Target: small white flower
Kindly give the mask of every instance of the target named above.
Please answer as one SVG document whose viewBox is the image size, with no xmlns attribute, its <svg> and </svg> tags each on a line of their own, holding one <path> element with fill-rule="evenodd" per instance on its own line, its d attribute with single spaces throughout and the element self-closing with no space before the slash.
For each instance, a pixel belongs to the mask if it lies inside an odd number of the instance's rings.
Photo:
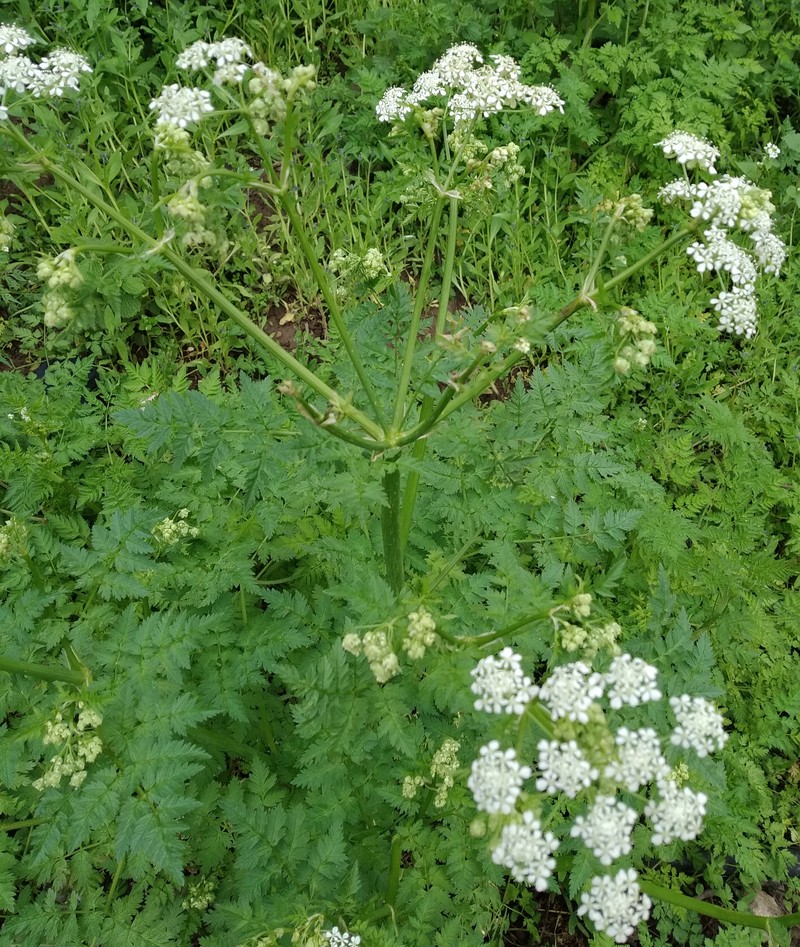
<svg viewBox="0 0 800 947">
<path fill-rule="evenodd" d="M 340 932 L 337 925 L 331 929 L 323 932 L 323 935 L 332 947 L 356 947 L 361 943 L 361 939 L 360 935 L 352 934 L 348 932 Z"/>
<path fill-rule="evenodd" d="M 386 91 L 376 107 L 376 112 L 379 122 L 394 122 L 402 120 L 413 111 L 407 100 L 407 92 L 401 87 L 391 87 Z"/>
<path fill-rule="evenodd" d="M 79 87 L 80 76 L 85 73 L 91 73 L 92 69 L 85 57 L 66 49 L 56 49 L 39 63 L 38 69 L 39 75 L 39 82 L 38 87 L 32 90 L 35 96 L 62 96 L 66 89 L 77 91 Z"/>
<path fill-rule="evenodd" d="M 629 853 L 632 848 L 631 833 L 638 819 L 637 812 L 611 796 L 599 795 L 586 816 L 577 816 L 570 832 L 572 837 L 579 837 L 600 861 L 605 866 L 611 865 L 614 860 Z"/>
<path fill-rule="evenodd" d="M 493 862 L 508 869 L 512 878 L 525 884 L 533 885 L 537 891 L 547 890 L 549 879 L 557 863 L 551 855 L 560 845 L 551 832 L 543 833 L 541 825 L 531 811 L 525 811 L 522 816 L 522 822 L 508 824 L 503 827 L 499 841 L 491 853 Z"/>
<path fill-rule="evenodd" d="M 555 668 L 547 680 L 540 688 L 539 699 L 545 706 L 554 720 L 565 717 L 570 720 L 584 723 L 588 722 L 588 710 L 592 703 L 603 695 L 603 676 L 593 671 L 583 662 L 576 662 Z"/>
<path fill-rule="evenodd" d="M 694 749 L 700 757 L 704 757 L 715 750 L 722 749 L 728 738 L 723 728 L 723 719 L 712 703 L 700 697 L 693 697 L 685 694 L 678 697 L 672 697 L 669 701 L 678 723 L 671 737 L 671 742 L 675 745 Z"/>
<path fill-rule="evenodd" d="M 635 870 L 631 869 L 622 869 L 614 876 L 596 876 L 592 880 L 589 892 L 584 892 L 581 897 L 582 902 L 577 912 L 580 915 L 586 914 L 598 930 L 603 931 L 618 943 L 623 943 L 634 933 L 635 927 L 649 917 L 652 904 L 649 898 L 640 891 Z"/>
<path fill-rule="evenodd" d="M 617 759 L 608 764 L 604 771 L 604 776 L 624 786 L 631 792 L 635 792 L 643 786 L 656 780 L 665 778 L 668 771 L 668 767 L 662 753 L 661 743 L 658 734 L 651 728 L 631 731 L 623 727 L 616 732 Z"/>
<path fill-rule="evenodd" d="M 777 145 L 773 143 L 769 143 L 764 146 L 764 152 L 768 158 L 774 160 L 780 155 L 781 151 Z"/>
<path fill-rule="evenodd" d="M 190 87 L 182 87 L 177 84 L 170 84 L 163 88 L 160 95 L 150 102 L 150 109 L 158 113 L 157 124 L 168 124 L 183 128 L 202 119 L 203 115 L 214 111 L 214 107 L 211 101 L 211 97 L 208 91 Z"/>
<path fill-rule="evenodd" d="M 708 141 L 683 131 L 675 131 L 657 144 L 667 157 L 672 157 L 687 168 L 702 167 L 711 174 L 716 174 L 715 162 L 720 156 L 719 150 Z"/>
<path fill-rule="evenodd" d="M 563 792 L 572 799 L 584 788 L 588 787 L 598 776 L 598 770 L 587 761 L 575 740 L 571 740 L 566 743 L 542 740 L 538 744 L 537 748 L 539 752 L 538 766 L 542 775 L 536 781 L 536 789 L 552 794 Z"/>
<path fill-rule="evenodd" d="M 508 647 L 503 649 L 497 657 L 491 656 L 481 659 L 471 673 L 474 679 L 470 689 L 477 695 L 474 709 L 490 713 L 522 714 L 528 704 L 536 695 L 538 688 L 532 684 L 531 679 L 523 674 L 520 655 Z"/>
<path fill-rule="evenodd" d="M 7 24 L 0 24 L 0 51 L 6 55 L 12 54 L 18 50 L 24 49 L 28 46 L 38 42 L 24 29 L 15 25 Z"/>
<path fill-rule="evenodd" d="M 654 845 L 666 845 L 676 838 L 688 841 L 697 837 L 701 831 L 706 810 L 707 796 L 701 792 L 695 792 L 687 787 L 678 788 L 674 782 L 664 779 L 659 782 L 659 799 L 650 801 L 645 808 L 644 813 L 650 819 L 654 829 L 652 840 Z"/>
<path fill-rule="evenodd" d="M 656 686 L 658 671 L 639 658 L 634 658 L 629 654 L 625 653 L 614 659 L 608 672 L 604 675 L 610 706 L 614 709 L 620 709 L 623 705 L 636 706 L 642 703 L 659 700 L 662 694 Z"/>
<path fill-rule="evenodd" d="M 481 748 L 479 758 L 473 762 L 468 783 L 478 809 L 486 812 L 508 814 L 512 812 L 524 781 L 531 776 L 531 769 L 518 763 L 514 749 L 501 750 L 499 741 L 494 740 Z"/>
</svg>

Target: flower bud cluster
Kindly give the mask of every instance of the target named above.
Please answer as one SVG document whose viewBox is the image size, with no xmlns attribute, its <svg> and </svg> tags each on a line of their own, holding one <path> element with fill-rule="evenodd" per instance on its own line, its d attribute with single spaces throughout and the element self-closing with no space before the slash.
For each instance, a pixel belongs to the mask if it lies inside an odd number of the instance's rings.
<svg viewBox="0 0 800 947">
<path fill-rule="evenodd" d="M 197 177 L 210 167 L 210 162 L 206 156 L 191 147 L 191 135 L 186 129 L 170 123 L 161 123 L 156 126 L 155 137 L 155 150 L 164 152 L 166 159 L 164 167 L 168 173 L 181 180 L 191 177 Z M 199 182 L 201 187 L 211 186 L 211 179 L 201 178 Z"/>
<path fill-rule="evenodd" d="M 551 720 L 553 738 L 538 741 L 535 768 L 518 759 L 515 749 L 504 749 L 496 738 L 483 747 L 472 765 L 468 784 L 478 809 L 489 814 L 494 833 L 492 860 L 507 869 L 513 878 L 545 891 L 554 868 L 559 839 L 545 829 L 548 810 L 562 812 L 565 804 L 557 799 L 548 805 L 547 797 L 565 797 L 577 807 L 568 836 L 580 840 L 604 868 L 630 856 L 633 849 L 632 833 L 643 815 L 649 824 L 652 845 L 666 845 L 677 839 L 692 840 L 701 832 L 707 801 L 706 795 L 683 785 L 688 771 L 682 764 L 673 772 L 665 760 L 665 742 L 694 752 L 700 757 L 723 747 L 727 739 L 718 710 L 704 698 L 681 695 L 668 701 L 677 724 L 666 740 L 650 727 L 635 729 L 624 725 L 624 716 L 637 706 L 663 701 L 655 668 L 626 653 L 613 657 L 606 671 L 597 671 L 581 660 L 556 668 L 537 689 L 521 671 L 521 657 L 506 647 L 496 659 L 482 659 L 472 675 L 479 681 L 492 680 L 488 671 L 494 669 L 498 691 L 504 699 L 516 689 L 519 700 L 503 708 L 520 716 L 527 711 L 526 695 L 537 704 L 536 715 L 546 714 Z M 624 867 L 615 873 L 596 875 L 583 895 L 578 914 L 586 914 L 596 927 L 622 944 L 650 913 L 650 900 L 641 893 L 634 868 Z M 581 595 L 574 598 L 570 607 L 581 614 L 590 603 Z M 481 692 L 475 708 L 496 712 Z M 537 796 L 523 787 L 532 776 Z M 502 688 L 498 668 L 506 669 Z"/>
<path fill-rule="evenodd" d="M 11 244 L 16 228 L 12 220 L 4 213 L 0 213 L 0 252 L 10 252 Z"/>
<path fill-rule="evenodd" d="M 198 528 L 189 525 L 186 521 L 190 513 L 189 509 L 180 509 L 175 518 L 167 517 L 152 527 L 151 533 L 159 542 L 166 546 L 174 545 L 184 539 L 197 537 L 201 533 Z"/>
<path fill-rule="evenodd" d="M 42 299 L 44 313 L 43 320 L 46 327 L 53 328 L 61 328 L 70 323 L 75 317 L 75 311 L 69 301 L 60 293 L 55 290 L 45 293 Z"/>
<path fill-rule="evenodd" d="M 76 789 L 86 778 L 86 765 L 94 761 L 102 750 L 102 740 L 92 732 L 102 723 L 102 716 L 96 711 L 85 706 L 84 701 L 78 701 L 73 712 L 71 703 L 55 714 L 54 720 L 46 722 L 44 735 L 42 740 L 45 745 L 61 747 L 56 756 L 51 759 L 43 775 L 32 783 L 33 787 L 40 791 L 50 788 L 58 787 L 62 778 L 69 777 L 69 785 Z"/>
<path fill-rule="evenodd" d="M 434 806 L 441 809 L 446 805 L 448 794 L 454 783 L 455 775 L 459 768 L 458 752 L 460 748 L 460 743 L 448 737 L 434 755 L 430 770 L 431 778 L 440 780 L 434 799 Z"/>
<path fill-rule="evenodd" d="M 751 338 L 755 333 L 758 318 L 754 283 L 759 273 L 779 274 L 787 254 L 786 245 L 772 232 L 774 207 L 770 192 L 759 188 L 745 178 L 723 175 L 709 183 L 699 182 L 694 184 L 680 178 L 661 188 L 660 195 L 667 204 L 679 199 L 691 203 L 690 216 L 695 219 L 709 223 L 702 240 L 694 241 L 686 252 L 694 261 L 699 273 L 726 274 L 731 289 L 723 289 L 710 303 L 719 314 L 718 329 Z M 661 142 L 666 154 L 673 155 L 686 167 L 700 167 L 715 176 L 714 160 L 720 155 L 709 143 L 684 133 L 674 133 L 686 140 L 677 151 Z M 751 249 L 746 249 L 731 239 L 733 231 L 746 235 L 751 243 Z"/>
<path fill-rule="evenodd" d="M 492 55 L 487 63 L 476 47 L 470 44 L 459 44 L 447 50 L 431 69 L 421 74 L 408 92 L 401 87 L 393 87 L 387 90 L 376 107 L 377 118 L 383 122 L 402 122 L 410 115 L 443 98 L 448 99 L 448 110 L 456 127 L 519 105 L 527 106 L 543 116 L 556 109 L 563 112 L 564 102 L 550 86 L 531 87 L 520 82 L 520 67 L 510 56 Z"/>
<path fill-rule="evenodd" d="M 627 307 L 623 307 L 618 314 L 615 327 L 616 331 L 622 338 L 623 342 L 618 351 L 613 363 L 614 370 L 619 374 L 627 374 L 633 366 L 645 368 L 656 350 L 656 344 L 653 337 L 658 332 L 655 324 L 642 318 L 637 311 Z"/>
<path fill-rule="evenodd" d="M 224 254 L 228 245 L 227 239 L 221 234 L 206 226 L 207 208 L 200 200 L 199 193 L 200 182 L 190 178 L 167 202 L 165 207 L 171 216 L 183 220 L 188 227 L 181 233 L 181 241 L 186 247 L 203 246 L 214 247 Z"/>
<path fill-rule="evenodd" d="M 403 642 L 403 647 L 412 660 L 419 660 L 424 656 L 426 649 L 431 647 L 437 642 L 436 623 L 432 616 L 423 606 L 418 611 L 412 612 L 408 615 L 407 635 Z"/>
<path fill-rule="evenodd" d="M 39 279 L 43 280 L 50 289 L 58 290 L 65 289 L 77 289 L 83 284 L 83 277 L 75 261 L 76 251 L 72 247 L 51 259 L 42 259 L 37 266 L 37 275 Z"/>
<path fill-rule="evenodd" d="M 373 280 L 390 275 L 390 270 L 381 251 L 377 248 L 369 248 L 361 255 L 340 249 L 335 250 L 328 261 L 328 269 L 340 280 L 335 290 L 340 297 L 346 297 L 349 291 L 346 283 L 353 283 L 363 280 Z"/>
<path fill-rule="evenodd" d="M 642 232 L 646 228 L 653 216 L 654 211 L 650 208 L 645 207 L 641 194 L 634 193 L 620 198 L 603 200 L 596 208 L 601 212 L 615 217 L 637 231 Z"/>
<path fill-rule="evenodd" d="M 11 517 L 0 529 L 0 562 L 5 558 L 25 552 L 28 531 L 26 524 L 15 517 Z M 23 408 L 19 415 L 28 412 Z M 8 416 L 13 419 L 13 414 Z"/>
<path fill-rule="evenodd" d="M 182 906 L 185 910 L 192 909 L 204 911 L 213 901 L 216 889 L 215 883 L 209 879 L 202 878 L 197 881 L 188 885 L 187 895 L 182 902 Z"/>
<path fill-rule="evenodd" d="M 393 677 L 400 673 L 400 665 L 396 654 L 393 649 L 389 634 L 384 628 L 367 632 L 361 637 L 354 633 L 347 633 L 342 640 L 342 649 L 355 656 L 363 655 L 367 658 L 370 668 L 378 683 L 386 683 Z"/>
<path fill-rule="evenodd" d="M 0 24 L 0 122 L 8 119 L 7 93 L 12 92 L 18 95 L 30 95 L 35 98 L 62 97 L 65 91 L 78 91 L 81 74 L 93 72 L 86 59 L 70 50 L 55 49 L 37 64 L 21 51 L 39 42 L 24 29 L 10 24 Z"/>
</svg>

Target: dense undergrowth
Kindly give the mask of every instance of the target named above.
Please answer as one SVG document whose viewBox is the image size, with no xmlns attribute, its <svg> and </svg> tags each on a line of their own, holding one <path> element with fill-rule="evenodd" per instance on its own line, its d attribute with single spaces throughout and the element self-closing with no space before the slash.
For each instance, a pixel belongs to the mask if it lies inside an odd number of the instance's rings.
<svg viewBox="0 0 800 947">
<path fill-rule="evenodd" d="M 537 893 L 491 859 L 503 818 L 478 811 L 467 781 L 481 746 L 497 738 L 534 766 L 542 709 L 493 719 L 475 712 L 471 673 L 477 661 L 511 646 L 535 684 L 580 656 L 606 671 L 615 646 L 657 668 L 663 696 L 702 695 L 721 709 L 729 739 L 713 757 L 692 757 L 690 786 L 707 797 L 703 834 L 655 847 L 639 821 L 627 857 L 657 905 L 637 933 L 642 945 L 711 943 L 695 911 L 721 907 L 720 945 L 789 944 L 787 925 L 746 926 L 752 896 L 764 889 L 786 915 L 797 909 L 800 790 L 800 596 L 800 321 L 796 243 L 800 15 L 784 2 L 610 2 L 338 3 L 216 3 L 17 0 L 1 14 L 46 44 L 78 50 L 93 68 L 63 100 L 15 101 L 0 128 L 0 342 L 0 702 L 0 945 L 317 945 L 501 945 L 510 923 L 539 943 Z M 678 128 L 715 143 L 719 170 L 771 192 L 775 232 L 789 248 L 780 276 L 758 279 L 758 331 L 737 335 L 718 331 L 717 275 L 700 275 L 683 242 L 659 251 L 686 224 L 686 212 L 658 198 L 676 167 L 656 144 Z M 485 117 L 471 166 L 452 132 L 401 133 L 374 113 L 387 87 L 405 86 L 457 42 L 517 59 L 525 83 L 553 85 L 564 110 L 509 109 Z M 317 73 L 254 147 L 246 120 L 218 105 L 183 148 L 155 150 L 152 102 L 167 84 L 187 81 L 174 60 L 191 43 L 240 36 L 265 65 L 284 74 L 310 63 Z M 568 833 L 586 798 L 542 800 L 531 782 L 519 805 L 543 811 L 563 839 L 548 884 L 575 911 L 602 862 Z M 636 366 L 617 315 L 631 307 L 656 326 L 655 348 Z M 608 226 L 617 208 L 655 211 L 640 227 Z M 635 726 L 664 726 L 657 704 L 631 709 Z M 569 923 L 599 946 L 611 941 L 576 912 Z M 560 722 L 557 738 L 581 737 L 584 721 Z M 666 758 L 680 782 L 689 778 L 672 746 Z M 485 155 L 512 143 L 519 149 L 487 166 Z M 585 635 L 576 653 L 565 642 L 575 627 Z"/>
</svg>

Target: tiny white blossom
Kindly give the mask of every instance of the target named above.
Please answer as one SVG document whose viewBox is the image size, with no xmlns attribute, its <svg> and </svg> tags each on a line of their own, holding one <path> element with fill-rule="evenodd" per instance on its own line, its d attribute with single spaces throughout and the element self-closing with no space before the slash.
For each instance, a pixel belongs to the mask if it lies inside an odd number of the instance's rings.
<svg viewBox="0 0 800 947">
<path fill-rule="evenodd" d="M 720 156 L 719 150 L 708 141 L 683 131 L 675 131 L 657 144 L 667 157 L 672 157 L 687 168 L 701 167 L 712 174 L 716 174 L 715 162 Z"/>
<path fill-rule="evenodd" d="M 552 794 L 563 792 L 572 799 L 584 788 L 588 787 L 599 776 L 598 771 L 584 756 L 576 741 L 572 740 L 565 743 L 543 740 L 538 743 L 537 748 L 539 752 L 538 767 L 542 775 L 536 781 L 536 789 Z"/>
<path fill-rule="evenodd" d="M 662 694 L 656 686 L 658 672 L 656 668 L 648 664 L 639 658 L 634 658 L 629 654 L 625 653 L 613 659 L 608 672 L 604 675 L 610 706 L 614 709 L 620 709 L 623 705 L 636 706 L 642 703 L 659 700 Z"/>
<path fill-rule="evenodd" d="M 508 869 L 512 878 L 525 884 L 533 885 L 537 891 L 545 891 L 548 886 L 548 881 L 557 863 L 551 855 L 560 845 L 551 832 L 543 833 L 541 825 L 531 811 L 525 811 L 522 816 L 522 822 L 508 824 L 503 827 L 499 841 L 491 853 L 493 862 Z"/>
<path fill-rule="evenodd" d="M 576 662 L 555 668 L 548 679 L 540 688 L 539 698 L 546 707 L 553 719 L 566 718 L 573 721 L 588 723 L 588 710 L 592 703 L 603 695 L 603 676 L 593 671 L 583 662 Z"/>
<path fill-rule="evenodd" d="M 361 942 L 361 936 L 347 932 L 340 932 L 337 925 L 329 930 L 323 932 L 323 935 L 332 947 L 357 947 Z"/>
<path fill-rule="evenodd" d="M 629 853 L 632 848 L 631 833 L 638 819 L 638 813 L 630 807 L 610 796 L 598 795 L 593 805 L 585 816 L 577 816 L 570 831 L 571 837 L 579 837 L 600 861 L 605 866 L 611 865 L 614 860 Z"/>
<path fill-rule="evenodd" d="M 716 750 L 721 750 L 729 736 L 724 731 L 722 717 L 713 704 L 701 697 L 693 697 L 685 694 L 678 697 L 672 697 L 669 702 L 678 723 L 671 737 L 671 742 L 675 745 L 694 749 L 701 758 Z"/>
<path fill-rule="evenodd" d="M 65 90 L 77 91 L 79 87 L 80 75 L 87 73 L 92 73 L 92 69 L 85 57 L 66 49 L 56 49 L 48 56 L 41 60 L 38 67 L 39 75 L 39 81 L 38 88 L 32 90 L 35 96 L 62 96 Z"/>
<path fill-rule="evenodd" d="M 391 122 L 400 121 L 410 114 L 412 109 L 407 100 L 407 92 L 401 87 L 390 87 L 384 94 L 376 107 L 376 112 L 379 122 Z"/>
<path fill-rule="evenodd" d="M 635 792 L 646 784 L 666 777 L 668 767 L 662 753 L 661 743 L 658 734 L 650 727 L 633 732 L 622 726 L 615 735 L 615 742 L 617 749 L 617 759 L 608 764 L 603 772 L 605 777 L 623 785 L 631 792 Z"/>
<path fill-rule="evenodd" d="M 7 24 L 0 24 L 0 51 L 7 55 L 13 54 L 13 53 L 37 42 L 27 31 L 22 28 L 15 25 Z"/>
<path fill-rule="evenodd" d="M 521 790 L 523 782 L 531 776 L 531 769 L 518 763 L 514 749 L 501 750 L 499 741 L 494 740 L 481 748 L 479 758 L 473 762 L 468 784 L 478 809 L 490 813 L 511 814 Z"/>
<path fill-rule="evenodd" d="M 520 655 L 515 653 L 511 648 L 505 647 L 498 656 L 489 656 L 480 660 L 471 673 L 474 679 L 470 689 L 477 695 L 474 709 L 490 713 L 522 714 L 530 701 L 535 697 L 538 690 L 529 677 L 523 674 Z"/>
<path fill-rule="evenodd" d="M 214 111 L 214 107 L 211 101 L 211 97 L 208 91 L 190 87 L 182 87 L 177 84 L 171 84 L 163 87 L 160 95 L 150 102 L 150 109 L 158 112 L 157 124 L 168 124 L 183 128 L 202 119 L 203 115 Z"/>
<path fill-rule="evenodd" d="M 579 915 L 587 914 L 597 929 L 607 934 L 617 943 L 624 943 L 634 932 L 637 925 L 649 917 L 652 904 L 649 898 L 640 891 L 635 870 L 631 869 L 622 869 L 614 876 L 597 876 L 592 879 L 590 890 L 581 895 L 582 902 L 577 911 Z"/>
<path fill-rule="evenodd" d="M 780 154 L 781 150 L 776 144 L 772 143 L 767 143 L 764 147 L 764 152 L 768 158 L 773 160 L 777 158 Z"/>
<path fill-rule="evenodd" d="M 659 799 L 648 802 L 643 813 L 650 819 L 654 830 L 651 842 L 656 845 L 667 845 L 676 838 L 688 841 L 697 837 L 701 831 L 706 810 L 707 796 L 701 792 L 694 792 L 689 787 L 678 788 L 674 782 L 664 779 L 659 782 Z"/>
</svg>

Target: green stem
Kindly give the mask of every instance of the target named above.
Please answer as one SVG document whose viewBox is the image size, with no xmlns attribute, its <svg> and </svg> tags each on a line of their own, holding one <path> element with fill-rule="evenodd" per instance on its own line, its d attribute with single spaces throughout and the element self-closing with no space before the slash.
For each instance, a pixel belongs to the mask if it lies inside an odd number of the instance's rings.
<svg viewBox="0 0 800 947">
<path fill-rule="evenodd" d="M 402 589 L 404 581 L 403 554 L 400 541 L 399 516 L 400 510 L 400 472 L 395 463 L 389 463 L 383 473 L 383 484 L 387 502 L 382 508 L 381 519 L 384 559 L 387 580 L 396 596 Z"/>
<path fill-rule="evenodd" d="M 617 209 L 608 224 L 601 240 L 600 246 L 584 281 L 581 296 L 589 296 L 595 291 L 595 280 L 599 269 L 605 256 L 612 234 L 620 219 L 624 209 L 622 205 L 618 205 Z"/>
<path fill-rule="evenodd" d="M 450 301 L 454 269 L 458 222 L 458 198 L 450 197 L 448 237 L 442 283 L 434 335 L 435 342 L 443 332 Z M 400 529 L 401 549 L 405 549 L 413 520 L 413 516 L 420 479 L 420 466 L 426 453 L 426 441 L 419 437 L 414 444 L 412 455 L 414 463 L 407 475 L 401 510 Z M 420 410 L 420 423 L 430 422 L 431 428 L 436 419 L 431 420 L 434 404 L 433 396 L 425 395 Z"/>
<path fill-rule="evenodd" d="M 276 194 L 289 221 L 293 232 L 310 267 L 327 309 L 375 415 L 382 430 L 387 430 L 381 407 L 374 388 L 357 352 L 341 311 L 339 303 L 308 236 L 305 226 L 296 208 L 294 196 L 289 187 L 289 178 L 293 148 L 294 116 L 291 100 L 288 100 L 284 127 L 284 146 L 280 178 L 276 183 L 274 170 L 268 156 L 261 145 L 261 137 L 253 131 L 262 159 L 262 164 L 276 186 Z"/>
<path fill-rule="evenodd" d="M 43 818 L 34 818 L 15 822 L 0 822 L 0 831 L 4 832 L 8 832 L 30 827 L 34 827 L 41 824 L 44 824 L 51 820 Z"/>
<path fill-rule="evenodd" d="M 59 667 L 41 665 L 0 656 L 0 671 L 14 674 L 16 673 L 46 681 L 59 681 L 78 686 L 84 686 L 87 682 L 87 676 L 82 672 Z"/>
<path fill-rule="evenodd" d="M 396 835 L 392 840 L 390 852 L 390 868 L 385 897 L 386 906 L 393 912 L 399 887 L 402 854 L 401 839 Z"/>
<path fill-rule="evenodd" d="M 279 194 L 279 200 L 288 218 L 294 234 L 308 262 L 324 300 L 329 314 L 365 393 L 382 430 L 386 429 L 384 417 L 373 386 L 359 357 L 353 341 L 340 310 L 338 302 L 305 231 L 303 223 L 294 204 L 294 195 L 290 191 Z"/>
<path fill-rule="evenodd" d="M 436 201 L 431 219 L 429 236 L 419 282 L 416 288 L 415 301 L 408 332 L 396 397 L 392 425 L 393 431 L 399 431 L 402 426 L 405 415 L 405 402 L 413 365 L 413 357 L 417 341 L 421 316 L 424 307 L 427 288 L 430 277 L 440 221 L 444 205 L 444 199 L 439 197 Z"/>
<path fill-rule="evenodd" d="M 362 412 L 352 406 L 333 389 L 320 380 L 315 374 L 286 351 L 227 298 L 206 274 L 192 266 L 165 244 L 159 247 L 159 253 L 197 290 L 204 295 L 273 356 L 286 368 L 358 425 L 376 441 L 380 441 L 383 430 Z M 135 224 L 125 215 L 72 175 L 36 151 L 13 126 L 6 124 L 4 131 L 16 139 L 35 157 L 40 168 L 46 171 L 82 195 L 95 207 L 117 223 L 131 236 L 152 248 L 157 246 L 157 241 Z"/>
<path fill-rule="evenodd" d="M 491 643 L 512 633 L 529 624 L 549 619 L 550 615 L 550 608 L 538 612 L 532 613 L 501 629 L 475 636 L 456 636 L 450 634 L 440 627 L 436 629 L 436 633 L 449 643 L 462 647 L 480 646 Z"/>
<path fill-rule="evenodd" d="M 639 887 L 647 895 L 672 904 L 681 908 L 726 922 L 748 927 L 769 931 L 772 925 L 787 927 L 796 925 L 800 919 L 800 914 L 785 915 L 778 917 L 767 917 L 730 909 L 711 904 L 706 901 L 688 896 L 669 888 L 639 878 Z"/>
</svg>

